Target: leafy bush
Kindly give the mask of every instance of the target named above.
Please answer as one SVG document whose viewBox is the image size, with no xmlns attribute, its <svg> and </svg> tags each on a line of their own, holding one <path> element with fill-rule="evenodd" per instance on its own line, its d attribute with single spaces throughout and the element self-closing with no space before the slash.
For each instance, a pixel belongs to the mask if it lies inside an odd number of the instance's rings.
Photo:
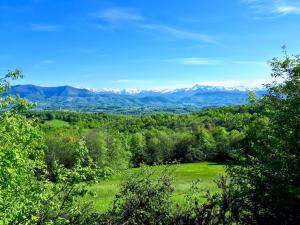
<svg viewBox="0 0 300 225">
<path fill-rule="evenodd" d="M 228 167 L 228 173 L 230 177 L 230 182 L 223 194 L 230 193 L 231 197 L 227 204 L 227 219 L 232 221 L 237 224 L 300 224 L 300 218 L 300 141 L 300 56 L 291 56 L 285 53 L 284 59 L 274 58 L 271 63 L 274 78 L 280 78 L 281 82 L 275 81 L 268 85 L 268 94 L 258 103 L 263 105 L 265 110 L 261 113 L 254 116 L 252 124 L 247 128 L 243 147 L 239 158 L 238 165 L 234 166 Z M 226 204 L 225 198 L 220 198 L 220 204 Z"/>
<path fill-rule="evenodd" d="M 160 175 L 158 175 L 147 167 L 144 167 L 141 171 L 131 176 L 123 185 L 120 192 L 117 196 L 112 209 L 108 212 L 106 216 L 108 224 L 143 224 L 147 225 L 162 224 L 169 224 L 171 217 L 171 202 L 170 198 L 173 190 L 168 172 L 164 172 Z"/>
<path fill-rule="evenodd" d="M 77 197 L 84 195 L 87 191 L 86 186 L 88 181 L 92 181 L 96 179 L 98 175 L 97 170 L 91 160 L 85 159 L 89 152 L 82 141 L 74 146 L 74 152 L 79 155 L 74 161 L 71 168 L 67 168 L 63 166 L 57 161 L 53 161 L 52 168 L 53 172 L 56 176 L 55 182 L 51 182 L 48 178 L 48 171 L 44 159 L 44 155 L 45 145 L 43 135 L 38 124 L 32 119 L 27 119 L 19 113 L 23 110 L 26 110 L 29 106 L 25 100 L 11 96 L 2 98 L 1 93 L 9 88 L 9 79 L 15 79 L 21 76 L 21 72 L 18 70 L 8 73 L 3 79 L 0 79 L 0 148 L 0 224 L 81 224 L 85 223 L 85 218 L 90 213 L 86 211 L 87 207 L 77 203 Z"/>
</svg>

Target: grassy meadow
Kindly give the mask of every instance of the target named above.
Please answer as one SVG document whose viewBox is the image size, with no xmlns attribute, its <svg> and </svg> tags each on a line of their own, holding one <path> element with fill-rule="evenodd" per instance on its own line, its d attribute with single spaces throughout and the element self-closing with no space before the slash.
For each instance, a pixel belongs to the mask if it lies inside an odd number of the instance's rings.
<svg viewBox="0 0 300 225">
<path fill-rule="evenodd" d="M 54 128 L 68 127 L 70 126 L 68 122 L 60 120 L 57 120 L 53 119 L 55 120 L 50 120 L 45 122 L 45 126 L 48 126 Z"/>
<path fill-rule="evenodd" d="M 200 187 L 201 194 L 204 197 L 207 190 L 211 192 L 216 192 L 218 188 L 215 182 L 221 174 L 225 172 L 225 168 L 224 165 L 208 162 L 201 162 L 199 163 L 191 163 L 175 165 L 169 166 L 168 171 L 171 171 L 173 182 L 174 190 L 172 198 L 174 205 L 178 203 L 182 203 L 184 199 L 184 196 L 190 192 L 190 188 L 193 183 L 197 181 Z M 92 201 L 94 206 L 100 211 L 104 211 L 108 210 L 111 206 L 113 202 L 115 196 L 118 192 L 123 181 L 125 181 L 127 176 L 132 173 L 138 172 L 139 168 L 134 169 L 130 169 L 120 174 L 114 176 L 110 179 L 106 181 L 102 181 L 90 187 L 90 189 L 95 195 L 86 197 L 85 201 Z M 155 174 L 158 174 L 167 168 L 164 166 L 153 166 L 151 169 L 155 170 Z"/>
</svg>

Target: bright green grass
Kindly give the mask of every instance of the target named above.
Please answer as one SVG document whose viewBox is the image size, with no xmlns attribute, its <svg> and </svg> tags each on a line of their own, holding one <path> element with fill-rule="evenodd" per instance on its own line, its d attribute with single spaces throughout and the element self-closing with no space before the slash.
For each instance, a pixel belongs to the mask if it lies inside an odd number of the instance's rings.
<svg viewBox="0 0 300 225">
<path fill-rule="evenodd" d="M 46 121 L 45 124 L 47 126 L 58 128 L 63 127 L 68 127 L 70 126 L 69 123 L 61 120 L 49 120 L 51 121 Z"/>
<path fill-rule="evenodd" d="M 202 162 L 200 163 L 193 163 L 176 165 L 172 166 L 171 170 L 174 169 L 173 176 L 173 185 L 175 190 L 172 197 L 174 204 L 178 203 L 180 204 L 183 200 L 185 195 L 189 193 L 192 182 L 199 180 L 200 190 L 204 197 L 207 190 L 211 192 L 215 192 L 218 190 L 217 186 L 215 182 L 221 174 L 225 172 L 224 166 L 218 164 L 206 162 Z M 111 206 L 113 202 L 115 196 L 118 192 L 122 183 L 126 178 L 130 172 L 135 171 L 140 169 L 132 169 L 122 174 L 114 176 L 108 181 L 103 181 L 94 185 L 90 188 L 95 194 L 95 196 L 89 196 L 85 200 L 93 202 L 94 206 L 100 211 L 104 211 L 108 210 Z M 158 172 L 162 171 L 166 167 L 160 166 L 154 166 L 153 168 Z"/>
</svg>

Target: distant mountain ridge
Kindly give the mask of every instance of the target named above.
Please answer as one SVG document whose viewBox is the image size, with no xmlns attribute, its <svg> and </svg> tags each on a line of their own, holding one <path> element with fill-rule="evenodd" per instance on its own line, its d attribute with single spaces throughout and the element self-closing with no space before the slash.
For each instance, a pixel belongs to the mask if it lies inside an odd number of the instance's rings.
<svg viewBox="0 0 300 225">
<path fill-rule="evenodd" d="M 39 95 L 47 97 L 58 96 L 74 96 L 72 95 L 79 96 L 84 96 L 92 94 L 92 92 L 87 89 L 83 89 L 77 88 L 70 86 L 47 87 L 44 87 L 33 85 L 16 85 L 11 87 L 11 89 L 6 93 L 11 94 L 18 94 L 22 97 L 26 97 L 29 95 Z"/>
<path fill-rule="evenodd" d="M 147 94 L 156 94 L 154 93 L 161 94 L 169 94 L 178 92 L 199 91 L 199 90 L 206 91 L 214 91 L 218 90 L 229 91 L 229 90 L 233 91 L 237 91 L 258 90 L 264 90 L 261 88 L 251 88 L 243 86 L 234 86 L 230 87 L 220 86 L 213 86 L 197 84 L 190 88 L 165 89 L 152 89 L 148 90 L 138 89 L 114 89 L 104 88 L 99 90 L 91 89 L 87 89 L 89 90 L 96 93 L 105 93 L 126 94 L 132 95 Z"/>
<path fill-rule="evenodd" d="M 117 90 L 111 89 L 93 90 L 82 88 L 77 88 L 70 86 L 44 87 L 33 85 L 14 85 L 6 94 L 18 95 L 38 104 L 36 109 L 45 110 L 61 110 L 84 111 L 107 112 L 126 111 L 139 110 L 168 112 L 187 112 L 199 110 L 206 107 L 234 105 L 245 104 L 249 101 L 247 92 L 248 88 L 244 87 L 232 87 L 210 86 L 196 85 L 190 88 L 155 90 Z M 267 90 L 257 88 L 252 90 L 256 92 L 258 97 L 262 96 Z"/>
</svg>

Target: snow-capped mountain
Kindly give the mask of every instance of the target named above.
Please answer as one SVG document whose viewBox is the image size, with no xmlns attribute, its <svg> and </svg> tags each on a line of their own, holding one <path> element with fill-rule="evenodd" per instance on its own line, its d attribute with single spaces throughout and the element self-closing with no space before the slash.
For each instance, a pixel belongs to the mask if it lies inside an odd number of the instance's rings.
<svg viewBox="0 0 300 225">
<path fill-rule="evenodd" d="M 197 109 L 205 107 L 218 106 L 245 104 L 248 102 L 247 93 L 248 90 L 254 90 L 258 96 L 264 95 L 265 90 L 260 88 L 253 89 L 241 86 L 232 87 L 203 85 L 197 84 L 190 88 L 146 90 L 130 89 L 106 89 L 96 90 L 84 88 L 77 88 L 69 86 L 51 87 L 43 87 L 32 85 L 19 85 L 13 86 L 6 94 L 19 95 L 37 103 L 38 109 L 48 109 L 52 110 L 59 109 L 73 110 L 90 111 L 104 111 L 108 108 L 112 110 L 125 108 L 129 109 L 138 108 L 158 108 L 158 111 L 168 111 L 169 109 L 184 108 L 188 111 L 190 107 Z"/>
<path fill-rule="evenodd" d="M 146 90 L 140 89 L 121 89 L 105 88 L 97 90 L 98 89 L 87 89 L 96 93 L 105 94 L 118 94 L 129 95 L 150 94 L 171 94 L 180 92 L 211 91 L 238 91 L 259 90 L 263 90 L 263 88 L 261 88 L 257 87 L 257 88 L 242 86 L 213 86 L 197 84 L 189 88 L 178 88 L 174 89 L 170 88 L 160 89 L 144 89 Z"/>
</svg>

